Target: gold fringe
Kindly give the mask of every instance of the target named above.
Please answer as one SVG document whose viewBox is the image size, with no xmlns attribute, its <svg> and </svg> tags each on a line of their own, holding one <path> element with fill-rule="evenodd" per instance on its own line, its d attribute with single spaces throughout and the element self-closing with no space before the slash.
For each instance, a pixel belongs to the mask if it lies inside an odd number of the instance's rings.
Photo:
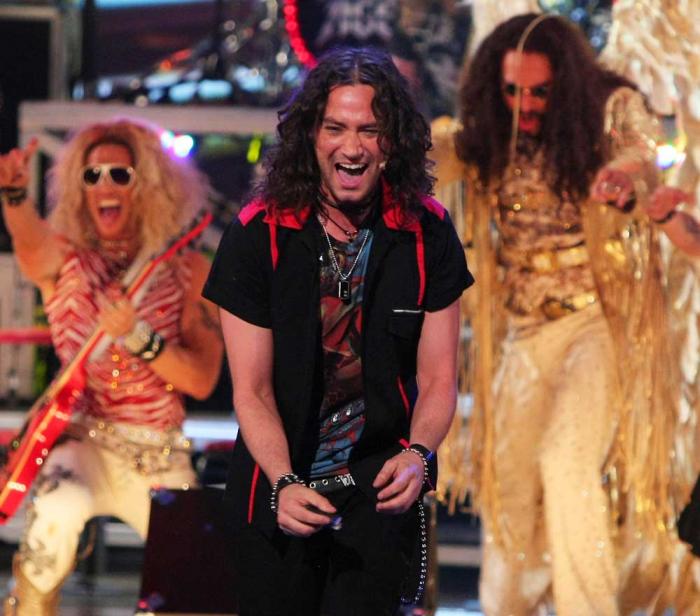
<svg viewBox="0 0 700 616">
<path fill-rule="evenodd" d="M 607 478 L 615 523 L 624 520 L 666 549 L 677 513 L 688 495 L 695 469 L 688 429 L 678 430 L 681 383 L 678 348 L 671 336 L 657 234 L 643 215 L 629 216 L 611 207 L 588 203 L 583 206 L 586 239 L 598 291 L 613 338 L 617 364 L 619 368 L 615 410 L 617 437 L 605 468 L 600 470 Z M 464 241 L 477 284 L 464 296 L 463 318 L 472 325 L 471 339 L 462 345 L 460 361 L 460 393 L 463 399 L 473 396 L 472 414 L 467 418 L 458 413 L 439 454 L 441 470 L 437 496 L 453 510 L 471 494 L 472 504 L 487 520 L 497 543 L 509 542 L 501 526 L 496 475 L 493 468 L 494 436 L 492 381 L 502 334 L 502 307 L 491 222 L 493 191 L 479 185 L 475 169 L 467 169 L 455 156 L 453 140 L 459 124 L 441 118 L 434 126 L 434 139 L 438 198 L 448 208 Z M 612 94 L 606 108 L 606 128 L 614 158 L 613 165 L 634 175 L 637 200 L 642 201 L 656 184 L 655 143 L 658 125 L 646 110 L 641 95 L 625 87 Z"/>
</svg>

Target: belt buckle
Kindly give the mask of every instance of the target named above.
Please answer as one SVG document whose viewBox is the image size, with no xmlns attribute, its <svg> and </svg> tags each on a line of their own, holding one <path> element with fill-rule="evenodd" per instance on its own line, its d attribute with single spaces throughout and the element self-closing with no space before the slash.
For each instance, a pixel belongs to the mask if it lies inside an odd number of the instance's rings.
<svg viewBox="0 0 700 616">
<path fill-rule="evenodd" d="M 557 259 L 555 254 L 551 251 L 542 251 L 531 255 L 529 260 L 532 267 L 539 272 L 550 272 L 555 270 L 557 265 Z"/>
<path fill-rule="evenodd" d="M 584 293 L 560 300 L 551 298 L 544 301 L 541 306 L 542 312 L 548 320 L 555 320 L 579 311 L 597 302 L 597 299 L 593 292 Z"/>
<path fill-rule="evenodd" d="M 356 484 L 355 483 L 354 479 L 350 473 L 346 473 L 348 474 L 341 475 L 336 477 L 336 481 L 338 481 L 343 484 L 344 487 L 354 486 Z"/>
<path fill-rule="evenodd" d="M 547 299 L 541 306 L 542 312 L 548 320 L 555 320 L 573 313 L 576 309 L 574 307 L 560 300 L 552 299 Z"/>
<path fill-rule="evenodd" d="M 561 251 L 560 252 L 558 258 L 558 265 L 566 267 L 573 267 L 587 263 L 587 251 L 581 246 L 574 246 Z"/>
</svg>

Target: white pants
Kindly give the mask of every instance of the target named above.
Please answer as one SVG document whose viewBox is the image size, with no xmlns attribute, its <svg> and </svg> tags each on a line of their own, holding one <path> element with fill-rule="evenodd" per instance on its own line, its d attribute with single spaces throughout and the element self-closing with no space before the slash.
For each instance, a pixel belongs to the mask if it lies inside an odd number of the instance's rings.
<svg viewBox="0 0 700 616">
<path fill-rule="evenodd" d="M 552 589 L 557 616 L 613 616 L 618 614 L 618 580 L 610 528 L 607 496 L 602 485 L 602 470 L 615 430 L 612 401 L 614 367 L 611 338 L 598 304 L 579 312 L 511 336 L 504 344 L 502 360 L 494 382 L 495 404 L 495 451 L 494 460 L 500 515 L 493 523 L 499 523 L 509 549 L 496 546 L 488 520 L 485 524 L 480 599 L 485 613 L 490 616 L 515 616 L 544 613 L 546 597 Z"/>
<path fill-rule="evenodd" d="M 46 593 L 57 587 L 70 573 L 74 566 L 79 538 L 85 524 L 92 517 L 105 515 L 117 517 L 132 527 L 144 538 L 147 534 L 150 506 L 150 490 L 153 486 L 175 488 L 194 485 L 196 480 L 189 461 L 189 453 L 182 451 L 171 453 L 167 458 L 167 468 L 146 475 L 135 467 L 132 448 L 128 455 L 120 454 L 119 450 L 107 448 L 88 438 L 80 441 L 70 440 L 56 447 L 50 454 L 36 482 L 24 536 L 20 545 L 19 556 L 23 573 L 38 591 Z"/>
</svg>

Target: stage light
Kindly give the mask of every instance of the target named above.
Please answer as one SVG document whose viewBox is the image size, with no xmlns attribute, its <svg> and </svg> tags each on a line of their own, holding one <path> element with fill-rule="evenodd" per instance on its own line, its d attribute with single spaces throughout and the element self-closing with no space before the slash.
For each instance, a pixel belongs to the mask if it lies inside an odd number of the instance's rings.
<svg viewBox="0 0 700 616">
<path fill-rule="evenodd" d="M 256 136 L 250 141 L 247 153 L 247 162 L 251 164 L 256 164 L 259 160 L 262 147 L 262 140 L 261 136 Z"/>
<path fill-rule="evenodd" d="M 229 98 L 233 92 L 233 85 L 228 81 L 219 79 L 217 80 L 205 79 L 200 82 L 198 88 L 198 94 L 200 99 L 205 101 L 210 100 L 221 100 Z"/>
<path fill-rule="evenodd" d="M 685 156 L 684 152 L 679 152 L 675 146 L 669 143 L 668 143 L 657 146 L 656 159 L 657 166 L 663 170 L 669 169 L 678 163 L 682 162 Z"/>
<path fill-rule="evenodd" d="M 235 69 L 233 73 L 233 77 L 239 87 L 244 91 L 253 93 L 263 91 L 267 85 L 267 81 L 264 75 L 262 75 L 259 69 L 240 66 Z"/>
<path fill-rule="evenodd" d="M 113 91 L 113 85 L 111 81 L 103 78 L 97 81 L 96 91 L 99 98 L 107 98 L 111 96 Z"/>
<path fill-rule="evenodd" d="M 165 149 L 169 149 L 172 147 L 175 136 L 173 132 L 169 131 L 163 131 L 160 136 L 161 144 Z"/>
<path fill-rule="evenodd" d="M 192 136 L 185 134 L 175 136 L 173 143 L 172 150 L 177 157 L 184 158 L 190 154 L 194 146 L 194 140 Z"/>
<path fill-rule="evenodd" d="M 169 94 L 170 100 L 174 103 L 187 103 L 192 101 L 197 91 L 197 83 L 189 81 L 177 84 L 169 88 Z"/>
<path fill-rule="evenodd" d="M 150 103 L 157 103 L 161 101 L 165 95 L 165 90 L 161 88 L 154 88 L 149 90 L 147 95 Z"/>
<path fill-rule="evenodd" d="M 298 18 L 299 8 L 298 10 L 297 0 L 284 0 L 283 9 L 283 13 L 285 20 L 285 25 L 291 46 L 300 61 L 308 68 L 313 68 L 317 63 L 316 59 L 308 48 L 302 34 Z"/>
</svg>

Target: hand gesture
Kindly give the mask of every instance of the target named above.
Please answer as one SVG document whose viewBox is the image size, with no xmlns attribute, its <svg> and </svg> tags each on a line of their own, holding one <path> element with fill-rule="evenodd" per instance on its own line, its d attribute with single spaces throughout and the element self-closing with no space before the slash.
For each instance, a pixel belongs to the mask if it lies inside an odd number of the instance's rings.
<svg viewBox="0 0 700 616">
<path fill-rule="evenodd" d="M 424 481 L 424 467 L 422 458 L 417 454 L 411 451 L 407 451 L 398 454 L 386 461 L 373 483 L 373 487 L 381 489 L 377 496 L 379 501 L 376 507 L 377 511 L 396 514 L 403 513 L 415 502 L 419 495 Z"/>
<path fill-rule="evenodd" d="M 115 287 L 111 287 L 106 290 L 105 294 L 98 298 L 99 311 L 98 316 L 98 323 L 114 340 L 130 333 L 133 329 L 137 320 L 137 316 L 136 311 L 131 302 L 121 290 Z"/>
<path fill-rule="evenodd" d="M 324 527 L 332 523 L 336 510 L 327 499 L 313 490 L 301 484 L 292 484 L 284 487 L 279 491 L 278 496 L 277 519 L 279 528 L 286 534 L 301 537 L 307 537 L 317 532 Z"/>
<path fill-rule="evenodd" d="M 624 171 L 607 167 L 605 167 L 598 172 L 591 189 L 591 197 L 600 202 L 615 206 L 625 211 L 631 210 L 630 204 L 634 205 L 635 194 L 633 181 L 629 174 Z"/>
<path fill-rule="evenodd" d="M 644 208 L 648 216 L 655 221 L 662 221 L 682 203 L 690 203 L 692 200 L 692 195 L 678 188 L 667 186 L 659 186 L 653 193 L 648 201 L 644 204 Z"/>
<path fill-rule="evenodd" d="M 30 142 L 26 149 L 15 148 L 8 153 L 0 156 L 0 187 L 5 188 L 26 188 L 29 182 L 29 164 L 38 147 L 38 141 L 35 137 Z"/>
</svg>

